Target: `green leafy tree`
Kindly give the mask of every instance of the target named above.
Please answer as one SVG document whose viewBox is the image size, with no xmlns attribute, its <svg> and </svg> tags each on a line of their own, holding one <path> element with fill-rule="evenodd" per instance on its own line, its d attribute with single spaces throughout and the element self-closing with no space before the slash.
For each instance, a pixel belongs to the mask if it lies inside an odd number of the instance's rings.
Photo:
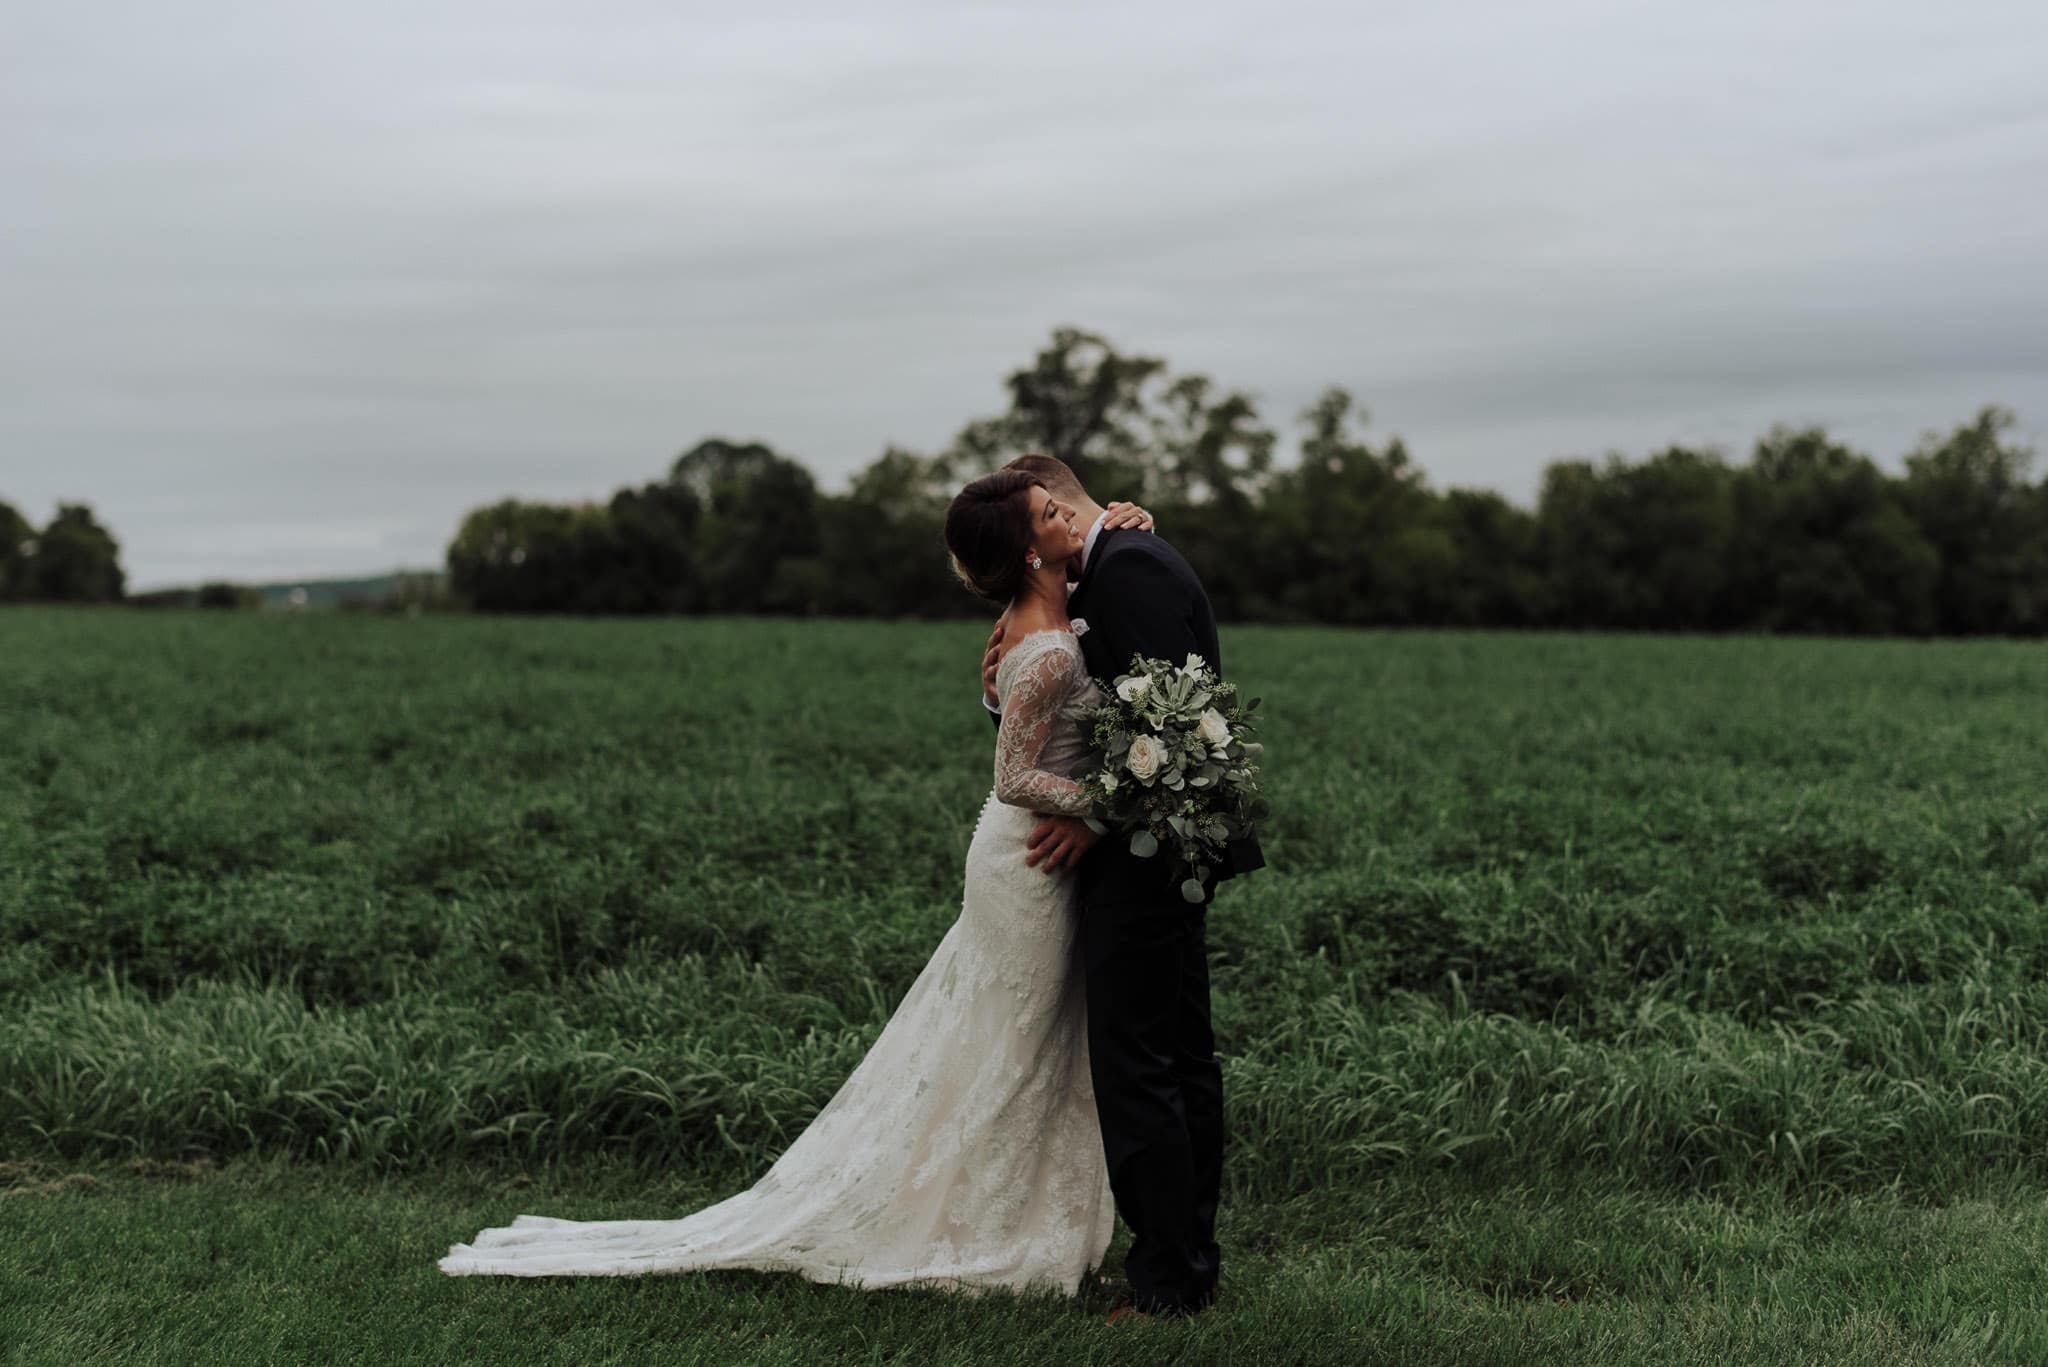
<svg viewBox="0 0 2048 1367">
<path fill-rule="evenodd" d="M 11 504 L 0 500 L 0 602 L 26 598 L 28 591 L 28 570 L 34 533 L 33 525 Z"/>
<path fill-rule="evenodd" d="M 1771 630 L 1861 634 L 1928 632 L 1935 624 L 1935 590 L 1940 571 L 1939 554 L 1907 516 L 1882 473 L 1869 458 L 1831 440 L 1823 429 L 1776 427 L 1761 441 L 1736 490 L 1742 535 L 1736 553 L 1743 624 Z"/>
<path fill-rule="evenodd" d="M 819 610 L 827 583 L 820 556 L 823 540 L 816 483 L 804 467 L 761 444 L 708 439 L 676 459 L 669 481 L 689 491 L 704 510 L 697 540 L 697 567 L 708 610 L 720 613 L 799 613 Z"/>
<path fill-rule="evenodd" d="M 704 511 L 693 489 L 672 480 L 616 491 L 608 506 L 608 533 L 598 541 L 603 551 L 593 571 L 605 582 L 598 595 L 610 605 L 607 610 L 628 613 L 675 613 L 701 610 L 705 598 L 693 550 Z"/>
<path fill-rule="evenodd" d="M 1454 549 L 1447 593 L 1447 624 L 1466 626 L 1522 626 L 1537 623 L 1543 608 L 1543 576 L 1537 550 L 1538 531 L 1535 517 L 1495 492 L 1454 489 L 1443 495 L 1441 515 Z"/>
<path fill-rule="evenodd" d="M 1622 472 L 1619 503 L 1627 523 L 1627 567 L 1647 589 L 1630 626 L 1646 627 L 1721 628 L 1730 625 L 1736 610 L 1731 577 L 1738 535 L 1735 473 L 1717 453 L 1674 446 Z"/>
<path fill-rule="evenodd" d="M 1387 624 L 1439 622 L 1448 614 L 1454 584 L 1457 548 L 1434 494 L 1398 436 L 1377 452 L 1353 430 L 1354 404 L 1349 392 L 1332 386 L 1301 416 L 1306 428 L 1299 465 L 1276 476 L 1264 505 L 1272 553 L 1267 560 L 1266 600 L 1281 613 L 1296 620 Z M 1356 410 L 1356 426 L 1366 425 L 1367 413 Z"/>
<path fill-rule="evenodd" d="M 1609 496 L 1610 481 L 1596 464 L 1586 460 L 1565 460 L 1547 465 L 1541 481 L 1536 515 L 1538 555 L 1543 568 L 1544 598 L 1541 615 L 1546 624 L 1571 627 L 1604 627 L 1625 619 L 1634 609 L 1634 591 L 1620 567 L 1625 558 Z M 1610 457 L 1609 472 L 1620 461 Z"/>
<path fill-rule="evenodd" d="M 602 605 L 588 587 L 586 574 L 594 545 L 601 545 L 608 529 L 604 510 L 593 505 L 559 506 L 506 499 L 468 514 L 447 551 L 449 586 L 483 612 L 549 612 L 602 610 Z"/>
<path fill-rule="evenodd" d="M 2048 631 L 2048 485 L 2025 482 L 2030 452 L 2012 441 L 2013 414 L 1990 407 L 1948 436 L 1925 438 L 1898 480 L 1816 428 L 1772 428 L 1740 468 L 1713 451 L 1671 446 L 1644 459 L 1562 460 L 1546 468 L 1536 508 L 1525 511 L 1490 490 L 1434 491 L 1402 439 L 1367 440 L 1368 415 L 1342 387 L 1327 388 L 1301 416 L 1300 460 L 1283 469 L 1255 399 L 1197 374 L 1174 376 L 1159 357 L 1123 354 L 1099 334 L 1064 326 L 1005 382 L 1007 410 L 969 423 L 936 456 L 890 446 L 839 495 L 823 495 L 806 469 L 763 443 L 709 438 L 679 456 L 663 480 L 617 491 L 608 503 L 558 507 L 508 501 L 472 512 L 449 547 L 449 585 L 482 609 L 595 612 L 835 613 L 864 616 L 943 616 L 981 611 L 949 574 L 942 542 L 943 510 L 960 485 L 1025 451 L 1045 451 L 1071 464 L 1099 501 L 1140 498 L 1160 517 L 1160 529 L 1198 564 L 1222 617 L 1357 623 L 1886 633 Z M 9 569 L 6 518 L 0 515 L 0 594 L 32 577 Z"/>
<path fill-rule="evenodd" d="M 1206 588 L 1218 613 L 1231 618 L 1262 612 L 1266 587 L 1261 583 L 1268 537 L 1257 506 L 1271 481 L 1276 434 L 1261 419 L 1254 399 L 1239 391 L 1218 394 L 1208 377 L 1188 375 L 1171 380 L 1148 411 L 1148 486 L 1137 493 L 1160 520 L 1160 532 L 1201 567 Z"/>
<path fill-rule="evenodd" d="M 1674 446 L 1638 465 L 1613 456 L 1600 466 L 1584 461 L 1559 462 L 1546 469 L 1537 511 L 1538 543 L 1547 572 L 1545 619 L 1557 625 L 1604 628 L 1716 628 L 1728 625 L 1737 609 L 1731 577 L 1737 517 L 1735 473 L 1715 454 Z"/>
<path fill-rule="evenodd" d="M 515 610 L 516 598 L 512 583 L 527 557 L 527 539 L 521 515 L 525 505 L 511 498 L 466 513 L 446 551 L 445 560 L 450 589 L 468 600 L 476 610 L 488 612 Z"/>
<path fill-rule="evenodd" d="M 114 537 L 96 521 L 87 505 L 59 503 L 56 516 L 33 541 L 33 550 L 27 560 L 28 597 L 44 601 L 83 603 L 119 602 L 124 595 L 125 575 L 119 563 L 119 549 Z"/>
<path fill-rule="evenodd" d="M 193 600 L 195 606 L 207 609 L 240 610 L 256 610 L 262 606 L 262 592 L 258 587 L 227 581 L 207 581 L 200 586 Z"/>
<path fill-rule="evenodd" d="M 822 592 L 822 610 L 849 615 L 933 617 L 980 613 L 984 611 L 951 574 L 943 541 L 943 514 L 956 488 L 950 462 L 893 446 L 853 477 L 847 494 L 822 501 L 823 563 L 827 572 Z"/>
<path fill-rule="evenodd" d="M 1248 511 L 1270 477 L 1277 434 L 1260 420 L 1255 400 L 1238 390 L 1212 398 L 1213 384 L 1206 376 L 1192 374 L 1179 377 L 1167 385 L 1149 416 L 1151 457 L 1143 462 L 1152 475 L 1142 495 L 1165 507 L 1178 508 L 1215 504 L 1231 510 Z"/>
<path fill-rule="evenodd" d="M 1944 438 L 1929 435 L 1907 459 L 1902 491 L 1905 509 L 1941 558 L 1940 576 L 1935 596 L 1938 628 L 1951 634 L 2040 630 L 2048 616 L 2048 584 L 2043 581 L 2045 550 L 2037 516 L 2038 494 L 2025 483 L 2033 451 L 2007 439 L 2017 420 L 2010 410 L 1991 405 Z"/>
<path fill-rule="evenodd" d="M 2011 630 L 2031 635 L 2048 634 L 2048 477 L 2029 489 L 2020 517 L 2023 548 L 2019 556 L 2018 576 L 2025 587 L 2016 604 Z"/>
<path fill-rule="evenodd" d="M 1120 355 L 1101 335 L 1062 326 L 1029 365 L 1012 373 L 1005 382 L 1011 401 L 1006 413 L 967 424 L 944 455 L 948 470 L 962 482 L 993 469 L 1014 456 L 1031 450 L 1053 455 L 1071 467 L 1098 503 L 1136 496 L 1146 489 L 1157 465 L 1147 413 L 1147 386 L 1165 371 L 1165 362 L 1153 357 Z"/>
</svg>

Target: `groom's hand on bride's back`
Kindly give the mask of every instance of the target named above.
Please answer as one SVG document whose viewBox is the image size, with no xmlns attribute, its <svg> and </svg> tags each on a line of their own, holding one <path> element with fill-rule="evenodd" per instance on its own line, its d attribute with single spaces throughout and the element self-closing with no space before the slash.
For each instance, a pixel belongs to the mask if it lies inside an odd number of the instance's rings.
<svg viewBox="0 0 2048 1367">
<path fill-rule="evenodd" d="M 999 618 L 991 632 L 982 662 L 982 678 L 986 706 L 992 710 L 998 709 L 1000 705 L 995 682 L 996 671 L 1000 656 L 1000 646 L 1005 630 L 1005 619 Z"/>
<path fill-rule="evenodd" d="M 1081 858 L 1100 838 L 1082 819 L 1061 815 L 1043 817 L 1028 839 L 1026 861 L 1048 875 L 1077 865 Z"/>
</svg>

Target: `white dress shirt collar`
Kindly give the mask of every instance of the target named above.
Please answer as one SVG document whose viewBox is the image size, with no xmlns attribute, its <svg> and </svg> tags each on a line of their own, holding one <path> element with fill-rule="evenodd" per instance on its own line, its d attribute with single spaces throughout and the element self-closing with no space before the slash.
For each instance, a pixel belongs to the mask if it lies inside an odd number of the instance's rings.
<svg viewBox="0 0 2048 1367">
<path fill-rule="evenodd" d="M 1088 531 L 1081 554 L 1081 573 L 1085 575 L 1087 565 L 1097 540 L 1103 529 L 1108 514 L 1105 510 L 1095 520 Z"/>
</svg>

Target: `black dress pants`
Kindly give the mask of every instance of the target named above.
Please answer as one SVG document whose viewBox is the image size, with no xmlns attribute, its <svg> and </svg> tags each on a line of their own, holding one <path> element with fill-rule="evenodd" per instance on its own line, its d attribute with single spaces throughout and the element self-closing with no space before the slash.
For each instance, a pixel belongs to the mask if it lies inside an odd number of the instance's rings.
<svg viewBox="0 0 2048 1367">
<path fill-rule="evenodd" d="M 1135 1236 L 1125 1265 L 1134 1304 L 1143 1311 L 1168 1314 L 1198 1309 L 1215 1291 L 1221 1258 L 1215 1235 L 1224 1143 L 1221 1075 L 1211 1029 L 1205 907 L 1174 898 L 1089 902 L 1084 892 L 1080 935 L 1087 978 L 1088 1031 L 1093 1085 L 1115 1204 Z"/>
</svg>

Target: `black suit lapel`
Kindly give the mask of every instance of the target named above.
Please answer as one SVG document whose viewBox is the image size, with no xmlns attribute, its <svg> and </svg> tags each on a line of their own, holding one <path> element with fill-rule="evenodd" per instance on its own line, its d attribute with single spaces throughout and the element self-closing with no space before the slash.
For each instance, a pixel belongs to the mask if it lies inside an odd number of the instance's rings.
<svg viewBox="0 0 2048 1367">
<path fill-rule="evenodd" d="M 1130 529 L 1105 529 L 1097 535 L 1080 579 L 1069 596 L 1068 605 L 1069 615 L 1086 618 L 1087 593 L 1095 579 L 1095 573 L 1105 560 L 1112 539 Z M 1092 631 L 1081 636 L 1081 644 L 1085 663 L 1091 674 L 1101 676 L 1108 663 L 1103 657 L 1104 646 L 1101 639 Z"/>
</svg>

